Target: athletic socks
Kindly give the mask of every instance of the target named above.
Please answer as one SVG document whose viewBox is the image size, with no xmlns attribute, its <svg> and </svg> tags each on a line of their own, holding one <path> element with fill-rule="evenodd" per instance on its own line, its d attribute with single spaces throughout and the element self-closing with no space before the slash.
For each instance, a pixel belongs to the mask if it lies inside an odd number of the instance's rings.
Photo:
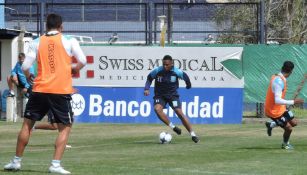
<svg viewBox="0 0 307 175">
<path fill-rule="evenodd" d="M 195 132 L 193 131 L 191 131 L 190 134 L 192 137 L 196 136 Z"/>
<path fill-rule="evenodd" d="M 171 122 L 170 121 L 169 126 L 172 130 L 173 129 L 175 128 L 175 125 Z"/>
<path fill-rule="evenodd" d="M 58 167 L 59 167 L 61 162 L 61 160 L 52 160 L 51 164 L 53 165 L 51 166 Z"/>
<path fill-rule="evenodd" d="M 13 161 L 14 162 L 21 162 L 22 158 L 17 156 L 14 156 Z"/>
</svg>

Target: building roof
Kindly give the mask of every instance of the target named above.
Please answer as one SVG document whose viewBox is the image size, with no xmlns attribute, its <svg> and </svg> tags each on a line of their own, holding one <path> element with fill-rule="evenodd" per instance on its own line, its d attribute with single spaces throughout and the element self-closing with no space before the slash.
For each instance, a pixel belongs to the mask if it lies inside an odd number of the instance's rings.
<svg viewBox="0 0 307 175">
<path fill-rule="evenodd" d="M 20 34 L 21 30 L 14 29 L 0 28 L 0 39 L 12 39 L 16 37 Z M 34 35 L 31 33 L 26 31 L 24 36 L 27 37 L 31 37 Z"/>
</svg>

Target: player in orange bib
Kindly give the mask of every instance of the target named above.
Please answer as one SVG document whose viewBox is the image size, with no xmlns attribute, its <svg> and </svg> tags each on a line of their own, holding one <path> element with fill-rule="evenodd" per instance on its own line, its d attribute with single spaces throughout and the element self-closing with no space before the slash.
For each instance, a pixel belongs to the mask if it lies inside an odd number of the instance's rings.
<svg viewBox="0 0 307 175">
<path fill-rule="evenodd" d="M 294 127 L 297 125 L 297 121 L 294 117 L 293 112 L 287 109 L 286 105 L 300 104 L 305 102 L 301 99 L 285 100 L 285 96 L 287 91 L 287 82 L 286 78 L 290 76 L 294 68 L 294 64 L 290 61 L 285 61 L 282 67 L 281 72 L 272 76 L 267 92 L 266 96 L 265 105 L 265 115 L 273 120 L 266 122 L 267 132 L 268 135 L 271 136 L 273 127 L 279 126 L 284 129 L 282 149 L 293 149 L 293 146 L 289 144 L 289 139 L 292 131 L 292 127 Z"/>
<path fill-rule="evenodd" d="M 49 168 L 49 172 L 63 174 L 72 174 L 63 168 L 60 164 L 71 129 L 73 121 L 73 114 L 70 101 L 71 101 L 71 95 L 74 91 L 72 84 L 72 75 L 82 69 L 86 63 L 86 59 L 76 39 L 66 36 L 61 34 L 63 28 L 61 15 L 53 14 L 48 14 L 46 23 L 47 33 L 39 38 L 35 39 L 30 45 L 24 62 L 22 68 L 29 80 L 29 69 L 35 60 L 37 60 L 38 70 L 38 75 L 34 80 L 33 91 L 26 106 L 23 125 L 19 134 L 17 143 L 15 156 L 11 162 L 3 167 L 6 170 L 19 170 L 21 167 L 21 161 L 25 148 L 28 143 L 30 136 L 30 132 L 36 121 L 40 121 L 50 110 L 54 116 L 54 120 L 57 124 L 59 133 L 55 143 L 55 150 L 51 164 Z M 77 60 L 77 64 L 72 65 L 72 59 L 74 56 Z"/>
</svg>

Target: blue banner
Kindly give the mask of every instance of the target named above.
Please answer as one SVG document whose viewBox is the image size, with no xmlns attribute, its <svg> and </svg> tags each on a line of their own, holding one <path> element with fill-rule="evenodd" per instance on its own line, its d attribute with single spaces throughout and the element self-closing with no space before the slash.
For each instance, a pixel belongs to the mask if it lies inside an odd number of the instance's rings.
<svg viewBox="0 0 307 175">
<path fill-rule="evenodd" d="M 79 91 L 73 95 L 72 106 L 75 116 L 75 122 L 88 122 L 95 123 L 99 122 L 116 123 L 161 123 L 153 109 L 153 88 L 150 88 L 151 96 L 143 96 L 143 88 L 117 88 L 95 87 L 83 87 L 79 86 L 75 88 Z M 184 88 L 179 88 L 180 99 L 181 99 L 183 112 L 189 119 L 192 124 L 241 124 L 242 118 L 243 90 L 242 88 L 193 88 L 188 90 Z M 182 122 L 168 105 L 165 110 L 165 112 L 170 118 L 172 122 L 177 124 Z"/>
</svg>

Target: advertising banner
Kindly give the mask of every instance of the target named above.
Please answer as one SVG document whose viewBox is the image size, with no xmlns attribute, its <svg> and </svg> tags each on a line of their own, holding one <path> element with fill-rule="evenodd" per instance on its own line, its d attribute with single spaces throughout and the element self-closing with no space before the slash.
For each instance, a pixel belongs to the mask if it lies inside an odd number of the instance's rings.
<svg viewBox="0 0 307 175">
<path fill-rule="evenodd" d="M 161 123 L 161 122 L 156 115 L 153 108 L 153 87 L 150 91 L 152 95 L 148 96 L 143 96 L 144 89 L 139 87 L 133 88 L 129 88 L 125 87 L 121 88 L 95 87 L 91 87 L 75 86 L 78 92 L 72 96 L 72 106 L 74 113 L 76 122 L 85 122 L 96 123 L 100 122 L 113 123 Z M 241 124 L 242 114 L 243 88 L 193 88 L 188 90 L 184 88 L 179 88 L 179 92 L 182 105 L 182 109 L 189 119 L 191 123 L 196 124 Z M 175 115 L 173 110 L 168 105 L 165 110 L 165 112 L 170 118 L 171 121 L 175 123 L 181 123 L 179 118 Z"/>
<path fill-rule="evenodd" d="M 134 47 L 112 46 L 82 46 L 82 50 L 86 53 L 88 63 L 85 68 L 81 70 L 80 75 L 74 78 L 74 85 L 79 86 L 112 87 L 143 87 L 147 77 L 150 71 L 159 66 L 162 66 L 162 58 L 166 55 L 171 55 L 174 61 L 174 66 L 186 72 L 190 77 L 193 87 L 216 87 L 239 88 L 243 88 L 244 84 L 244 78 L 237 76 L 225 68 L 222 63 L 228 60 L 236 60 L 241 61 L 241 58 L 243 47 L 159 47 Z M 181 83 L 180 86 L 182 87 L 185 85 Z M 243 68 L 239 67 L 237 68 L 241 70 Z"/>
</svg>

